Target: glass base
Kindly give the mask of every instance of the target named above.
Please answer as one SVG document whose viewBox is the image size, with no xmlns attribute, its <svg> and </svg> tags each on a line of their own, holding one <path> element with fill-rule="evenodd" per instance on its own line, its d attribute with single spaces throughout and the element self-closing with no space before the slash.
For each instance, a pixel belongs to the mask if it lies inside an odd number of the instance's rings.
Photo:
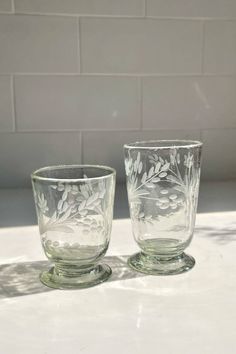
<svg viewBox="0 0 236 354">
<path fill-rule="evenodd" d="M 74 268 L 71 274 L 68 269 L 64 269 L 61 265 L 60 268 L 56 265 L 50 269 L 41 273 L 40 278 L 41 282 L 45 285 L 51 288 L 60 289 L 73 289 L 86 288 L 94 286 L 105 281 L 109 278 L 112 273 L 111 268 L 105 264 L 101 264 L 87 270 L 86 269 L 77 271 L 76 273 L 76 269 Z"/>
<path fill-rule="evenodd" d="M 195 264 L 194 258 L 184 253 L 180 255 L 173 258 L 165 259 L 161 259 L 156 256 L 152 255 L 148 255 L 144 253 L 140 252 L 131 256 L 128 260 L 128 265 L 133 269 L 139 272 L 144 273 L 150 275 L 169 275 L 180 274 L 184 272 L 189 271 Z"/>
</svg>

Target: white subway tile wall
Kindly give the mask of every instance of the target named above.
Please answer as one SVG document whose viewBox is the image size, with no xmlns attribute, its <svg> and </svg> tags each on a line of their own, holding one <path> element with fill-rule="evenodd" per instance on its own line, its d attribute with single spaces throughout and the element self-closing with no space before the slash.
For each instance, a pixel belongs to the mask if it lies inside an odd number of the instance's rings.
<svg viewBox="0 0 236 354">
<path fill-rule="evenodd" d="M 73 18 L 42 16 L 8 15 L 0 15 L 0 73 L 30 72 L 45 72 L 49 73 L 54 72 L 76 72 L 78 69 L 78 56 L 77 58 L 78 49 L 77 20 Z"/>
<path fill-rule="evenodd" d="M 0 3 L 0 12 L 11 12 L 12 8 L 12 4 L 11 0 L 1 0 Z"/>
<path fill-rule="evenodd" d="M 236 167 L 234 159 L 236 146 L 236 0 L 67 0 L 0 0 L 0 11 L 0 187 L 17 187 L 30 185 L 29 175 L 32 170 L 45 165 L 65 163 L 98 163 L 111 165 L 117 169 L 119 180 L 124 180 L 123 155 L 122 146 L 125 142 L 149 139 L 204 139 L 203 179 L 211 180 L 236 178 Z"/>
<path fill-rule="evenodd" d="M 236 77 L 211 77 L 175 77 L 143 78 L 143 129 L 182 129 L 189 128 L 193 129 L 216 128 L 234 128 L 236 124 Z"/>
<path fill-rule="evenodd" d="M 14 130 L 14 122 L 13 112 L 12 91 L 12 78 L 8 75 L 0 75 L 0 131 L 5 132 L 10 132 Z M 1 140 L 1 135 L 0 138 Z"/>
<path fill-rule="evenodd" d="M 15 6 L 16 12 L 23 13 L 40 13 L 45 14 L 49 13 L 68 14 L 78 14 L 101 15 L 107 15 L 140 16 L 144 14 L 144 9 L 145 9 L 143 0 L 78 0 L 22 0 L 15 0 Z"/>
<path fill-rule="evenodd" d="M 68 76 L 15 76 L 16 109 L 17 125 L 20 131 L 44 130 L 79 130 L 136 129 L 140 129 L 140 89 L 137 78 L 114 77 Z"/>
<path fill-rule="evenodd" d="M 202 18 L 209 18 L 226 17 L 224 18 L 232 17 L 236 17 L 236 0 L 147 0 L 147 13 L 149 16 L 166 17 L 178 17 L 183 18 L 187 17 L 193 18 L 197 17 Z"/>
<path fill-rule="evenodd" d="M 161 74 L 174 73 L 200 73 L 201 69 L 201 52 L 203 32 L 203 25 L 201 21 L 187 21 L 143 19 L 105 19 L 83 18 L 80 21 L 81 55 L 81 63 L 83 72 L 92 73 L 157 73 Z"/>
<path fill-rule="evenodd" d="M 202 177 L 209 180 L 230 179 L 235 179 L 236 173 L 236 160 L 235 156 L 236 148 L 235 150 L 236 138 L 236 130 L 205 130 L 202 135 L 202 139 L 205 146 L 202 170 Z"/>
<path fill-rule="evenodd" d="M 204 67 L 203 69 L 205 73 L 236 74 L 236 21 L 212 21 L 205 24 L 205 30 Z"/>
<path fill-rule="evenodd" d="M 64 132 L 62 133 L 8 133 L 0 135 L 0 164 L 1 168 L 0 179 L 0 185 L 6 187 L 24 187 L 30 185 L 30 174 L 32 171 L 41 167 L 57 164 L 74 164 L 81 163 L 81 140 L 80 133 L 68 133 Z"/>
</svg>

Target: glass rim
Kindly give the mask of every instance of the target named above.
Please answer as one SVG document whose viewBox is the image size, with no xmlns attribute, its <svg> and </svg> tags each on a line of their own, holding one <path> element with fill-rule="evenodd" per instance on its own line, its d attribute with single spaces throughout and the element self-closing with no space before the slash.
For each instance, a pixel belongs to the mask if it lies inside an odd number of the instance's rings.
<svg viewBox="0 0 236 354">
<path fill-rule="evenodd" d="M 31 179 L 42 181 L 59 182 L 65 183 L 68 182 L 84 182 L 94 180 L 100 180 L 111 177 L 116 175 L 116 171 L 114 168 L 104 165 L 81 164 L 80 164 L 74 164 L 70 165 L 57 165 L 47 166 L 40 168 L 36 170 L 31 173 Z M 110 173 L 106 175 L 102 176 L 93 177 L 79 178 L 62 178 L 44 177 L 37 175 L 39 173 L 43 171 L 66 169 L 70 169 L 68 168 L 95 168 L 101 171 L 109 171 Z"/>
<path fill-rule="evenodd" d="M 162 139 L 158 140 L 150 140 L 138 141 L 131 143 L 124 144 L 124 149 L 145 149 L 149 150 L 166 149 L 172 149 L 189 148 L 200 147 L 204 144 L 200 141 L 196 140 L 190 140 L 184 139 L 186 140 L 176 139 L 168 139 L 160 140 Z M 148 144 L 153 144 L 153 146 L 148 146 Z M 160 144 L 164 144 L 165 145 L 160 145 Z"/>
</svg>

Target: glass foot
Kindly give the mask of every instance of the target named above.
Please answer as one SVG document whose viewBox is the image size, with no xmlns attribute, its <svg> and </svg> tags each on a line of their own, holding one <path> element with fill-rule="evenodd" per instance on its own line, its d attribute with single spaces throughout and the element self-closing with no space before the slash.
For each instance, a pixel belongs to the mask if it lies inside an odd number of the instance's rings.
<svg viewBox="0 0 236 354">
<path fill-rule="evenodd" d="M 51 288 L 60 289 L 73 289 L 86 288 L 94 286 L 105 281 L 109 278 L 112 273 L 111 268 L 105 264 L 101 264 L 91 269 L 77 272 L 69 273 L 69 270 L 64 271 L 63 267 L 58 268 L 57 266 L 53 267 L 50 269 L 41 273 L 40 278 L 41 282 L 45 285 Z"/>
<path fill-rule="evenodd" d="M 128 265 L 133 269 L 139 272 L 151 275 L 169 275 L 180 274 L 184 272 L 189 271 L 195 264 L 194 258 L 184 253 L 180 255 L 173 258 L 162 260 L 156 256 L 152 255 L 148 255 L 141 252 L 131 256 L 128 260 Z"/>
</svg>

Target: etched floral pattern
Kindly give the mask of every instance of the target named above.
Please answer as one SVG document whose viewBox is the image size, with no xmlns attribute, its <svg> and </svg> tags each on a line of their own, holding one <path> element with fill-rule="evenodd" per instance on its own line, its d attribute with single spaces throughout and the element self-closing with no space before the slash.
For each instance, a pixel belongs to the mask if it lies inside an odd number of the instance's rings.
<svg viewBox="0 0 236 354">
<path fill-rule="evenodd" d="M 194 156 L 190 151 L 186 154 L 181 154 L 174 148 L 169 150 L 168 154 L 161 155 L 156 151 L 148 155 L 146 159 L 142 159 L 139 150 L 136 154 L 135 158 L 129 154 L 125 160 L 125 166 L 127 181 L 128 196 L 132 211 L 131 216 L 139 221 L 149 223 L 153 221 L 156 217 L 149 215 L 145 217 L 140 207 L 143 200 L 149 200 L 155 202 L 155 206 L 162 212 L 169 213 L 173 212 L 186 203 L 188 209 L 195 202 L 199 178 L 199 170 L 194 165 Z"/>
<path fill-rule="evenodd" d="M 39 194 L 41 193 L 38 194 L 38 199 L 37 203 L 38 207 L 41 212 L 42 213 L 44 214 L 49 210 L 47 204 L 47 199 L 46 201 L 45 197 L 43 193 Z"/>
<path fill-rule="evenodd" d="M 92 182 L 86 181 L 86 183 L 78 185 L 74 184 L 63 183 L 51 184 L 48 188 L 58 194 L 57 203 L 54 208 L 55 210 L 52 216 L 48 215 L 49 208 L 47 200 L 44 193 L 39 190 L 35 186 L 35 199 L 38 211 L 38 215 L 40 232 L 42 234 L 48 231 L 62 231 L 66 233 L 74 232 L 74 226 L 80 227 L 83 226 L 83 233 L 85 234 L 94 230 L 98 231 L 104 227 L 104 198 L 106 191 L 105 181 L 102 180 L 93 185 Z M 97 219 L 91 216 L 98 215 L 102 217 L 102 220 L 97 220 Z"/>
</svg>

